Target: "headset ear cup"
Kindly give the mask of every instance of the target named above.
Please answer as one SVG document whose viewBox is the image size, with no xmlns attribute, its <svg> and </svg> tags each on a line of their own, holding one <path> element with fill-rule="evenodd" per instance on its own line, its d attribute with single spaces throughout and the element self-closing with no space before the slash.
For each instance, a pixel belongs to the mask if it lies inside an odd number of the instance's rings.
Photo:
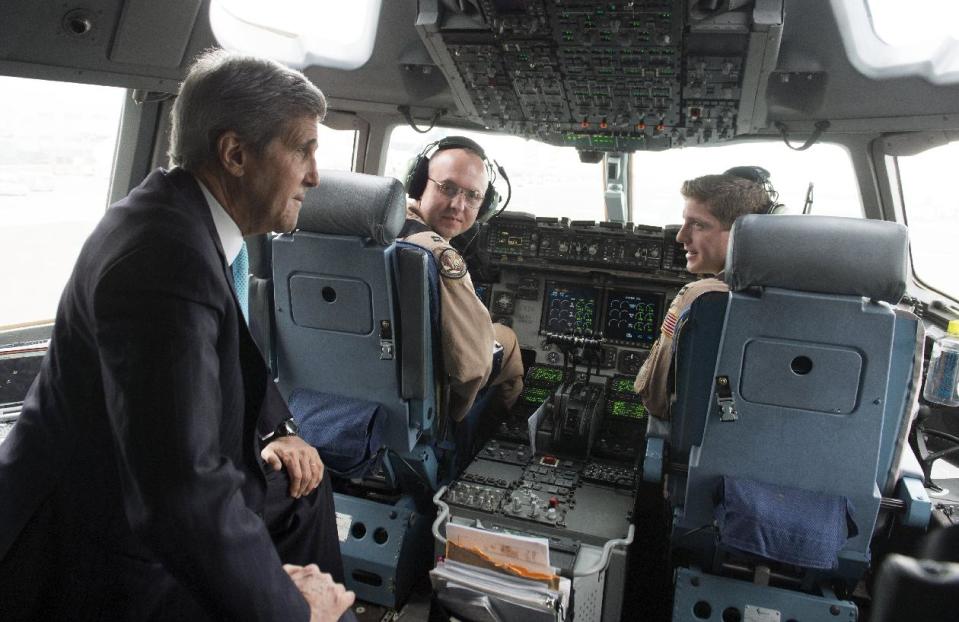
<svg viewBox="0 0 959 622">
<path fill-rule="evenodd" d="M 419 200 L 423 195 L 428 176 L 429 158 L 422 154 L 415 158 L 406 175 L 405 188 L 408 196 L 415 200 Z"/>
<path fill-rule="evenodd" d="M 483 201 L 478 211 L 476 222 L 481 223 L 487 222 L 495 213 L 501 198 L 499 194 L 495 189 L 492 183 L 489 183 Z"/>
</svg>

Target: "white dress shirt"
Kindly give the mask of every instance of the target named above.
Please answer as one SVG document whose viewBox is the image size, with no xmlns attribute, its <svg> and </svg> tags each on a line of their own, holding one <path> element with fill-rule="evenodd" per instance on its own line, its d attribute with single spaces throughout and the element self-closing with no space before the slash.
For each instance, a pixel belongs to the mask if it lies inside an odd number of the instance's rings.
<svg viewBox="0 0 959 622">
<path fill-rule="evenodd" d="M 208 204 L 221 245 L 228 265 L 231 265 L 239 254 L 244 241 L 240 230 L 236 223 L 202 181 L 197 178 L 198 183 Z"/>
</svg>

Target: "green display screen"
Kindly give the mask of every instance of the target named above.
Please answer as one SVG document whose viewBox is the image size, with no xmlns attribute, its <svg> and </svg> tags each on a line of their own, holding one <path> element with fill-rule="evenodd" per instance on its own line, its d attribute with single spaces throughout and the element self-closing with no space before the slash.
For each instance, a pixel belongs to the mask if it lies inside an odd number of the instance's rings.
<svg viewBox="0 0 959 622">
<path fill-rule="evenodd" d="M 545 388 L 535 387 L 527 387 L 522 394 L 523 399 L 527 402 L 537 404 L 543 403 L 551 395 L 551 390 Z"/>
<path fill-rule="evenodd" d="M 563 379 L 563 375 L 562 370 L 553 368 L 536 366 L 530 369 L 527 380 L 528 382 L 533 383 L 533 382 L 554 385 L 561 383 Z"/>
<path fill-rule="evenodd" d="M 621 418 L 636 419 L 641 419 L 647 416 L 647 412 L 644 406 L 639 402 L 629 402 L 622 400 L 611 400 L 608 404 L 607 412 L 609 416 Z"/>
<path fill-rule="evenodd" d="M 617 377 L 612 380 L 610 388 L 610 391 L 616 393 L 634 393 L 634 381 L 627 377 Z"/>
<path fill-rule="evenodd" d="M 605 337 L 612 342 L 648 348 L 658 336 L 664 298 L 662 294 L 657 292 L 634 292 L 615 290 L 609 290 L 604 318 L 606 323 L 604 329 Z"/>
<path fill-rule="evenodd" d="M 545 331 L 563 334 L 590 334 L 595 328 L 598 312 L 597 306 L 598 290 L 584 285 L 547 282 L 546 289 L 543 319 L 541 328 Z"/>
</svg>

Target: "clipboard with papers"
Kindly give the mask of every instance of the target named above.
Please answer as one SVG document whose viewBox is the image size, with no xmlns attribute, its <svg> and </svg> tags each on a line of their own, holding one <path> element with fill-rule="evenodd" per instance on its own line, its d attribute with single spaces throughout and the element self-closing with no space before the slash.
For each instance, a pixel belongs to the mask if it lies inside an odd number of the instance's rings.
<svg viewBox="0 0 959 622">
<path fill-rule="evenodd" d="M 569 609 L 571 581 L 558 575 L 549 563 L 548 541 L 544 538 L 534 538 L 494 532 L 448 523 L 446 557 L 429 573 L 436 598 L 454 615 L 476 622 L 563 622 Z"/>
</svg>

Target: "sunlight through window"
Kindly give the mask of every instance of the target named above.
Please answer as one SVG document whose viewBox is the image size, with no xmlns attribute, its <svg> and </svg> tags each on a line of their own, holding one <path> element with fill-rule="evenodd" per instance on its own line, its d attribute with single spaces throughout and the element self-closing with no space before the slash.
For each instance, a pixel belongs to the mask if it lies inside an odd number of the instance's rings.
<svg viewBox="0 0 959 622">
<path fill-rule="evenodd" d="M 275 0 L 269 3 L 258 0 L 212 0 L 210 6 L 210 23 L 218 42 L 227 49 L 266 56 L 299 69 L 314 65 L 344 69 L 355 69 L 366 63 L 371 56 L 379 19 L 381 0 L 355 0 L 345 3 L 334 0 Z"/>
<path fill-rule="evenodd" d="M 959 82 L 959 4 L 952 0 L 915 0 L 907 4 L 894 0 L 832 0 L 832 6 L 849 60 L 864 75 L 877 79 L 916 75 L 921 76 L 933 83 L 942 84 Z"/>
</svg>

